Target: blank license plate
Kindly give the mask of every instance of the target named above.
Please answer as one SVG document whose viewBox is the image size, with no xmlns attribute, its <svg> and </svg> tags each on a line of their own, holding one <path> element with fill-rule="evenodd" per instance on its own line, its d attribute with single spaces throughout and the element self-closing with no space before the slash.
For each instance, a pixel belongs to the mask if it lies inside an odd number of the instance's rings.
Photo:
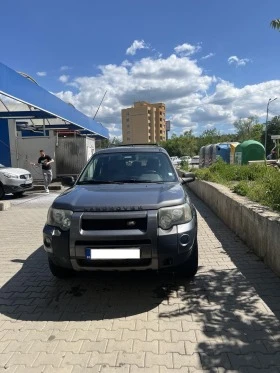
<svg viewBox="0 0 280 373">
<path fill-rule="evenodd" d="M 134 248 L 136 249 L 86 249 L 86 258 L 88 259 L 97 260 L 101 260 L 122 259 L 140 259 L 140 249 Z"/>
</svg>

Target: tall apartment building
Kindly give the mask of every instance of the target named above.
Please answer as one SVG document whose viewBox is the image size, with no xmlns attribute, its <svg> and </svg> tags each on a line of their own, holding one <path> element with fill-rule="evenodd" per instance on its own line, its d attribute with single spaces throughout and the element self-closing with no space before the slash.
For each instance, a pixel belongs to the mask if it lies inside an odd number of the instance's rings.
<svg viewBox="0 0 280 373">
<path fill-rule="evenodd" d="M 138 101 L 140 102 L 135 102 L 133 107 L 128 108 L 122 110 L 122 128 L 123 144 L 142 144 L 155 143 L 166 140 L 165 106 L 165 103 L 156 103 L 152 104 L 144 101 Z"/>
</svg>

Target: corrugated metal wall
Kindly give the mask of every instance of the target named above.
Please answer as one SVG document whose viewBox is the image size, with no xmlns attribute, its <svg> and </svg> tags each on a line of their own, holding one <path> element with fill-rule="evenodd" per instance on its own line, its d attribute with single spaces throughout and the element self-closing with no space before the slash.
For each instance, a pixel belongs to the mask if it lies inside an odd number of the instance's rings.
<svg viewBox="0 0 280 373">
<path fill-rule="evenodd" d="M 78 175 L 84 166 L 86 161 L 85 146 L 85 138 L 80 137 L 72 138 L 58 138 L 58 145 L 56 149 L 56 158 L 57 176 L 68 175 Z"/>
<path fill-rule="evenodd" d="M 70 175 L 78 175 L 81 171 L 85 165 L 89 157 L 92 153 L 92 147 L 95 151 L 95 140 L 83 137 L 60 138 L 58 140 L 58 145 L 56 149 L 56 164 L 57 176 Z"/>
</svg>

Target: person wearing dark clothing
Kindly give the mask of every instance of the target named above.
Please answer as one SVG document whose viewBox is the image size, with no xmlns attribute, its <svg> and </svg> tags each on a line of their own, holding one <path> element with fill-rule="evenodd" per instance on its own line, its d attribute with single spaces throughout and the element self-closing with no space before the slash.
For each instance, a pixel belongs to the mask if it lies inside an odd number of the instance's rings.
<svg viewBox="0 0 280 373">
<path fill-rule="evenodd" d="M 46 193 L 49 193 L 49 184 L 51 183 L 52 179 L 52 174 L 51 163 L 55 162 L 54 161 L 49 155 L 46 155 L 44 150 L 40 150 L 40 156 L 38 159 L 38 165 L 42 167 L 43 178 L 44 180 L 44 185 Z"/>
<path fill-rule="evenodd" d="M 272 160 L 277 159 L 276 150 L 274 149 L 272 149 L 270 154 L 267 156 L 267 160 Z"/>
</svg>

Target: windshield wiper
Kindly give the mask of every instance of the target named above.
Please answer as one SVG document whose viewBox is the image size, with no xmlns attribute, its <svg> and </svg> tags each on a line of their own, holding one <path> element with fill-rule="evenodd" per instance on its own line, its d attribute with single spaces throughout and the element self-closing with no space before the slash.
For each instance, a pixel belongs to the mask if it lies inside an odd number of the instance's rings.
<svg viewBox="0 0 280 373">
<path fill-rule="evenodd" d="M 135 183 L 140 182 L 136 179 L 120 179 L 122 180 L 117 180 L 117 182 L 124 183 Z"/>
<path fill-rule="evenodd" d="M 119 182 L 126 183 L 163 183 L 163 181 L 154 181 L 146 179 L 145 180 L 133 179 L 121 179 L 123 180 L 118 180 Z"/>
</svg>

